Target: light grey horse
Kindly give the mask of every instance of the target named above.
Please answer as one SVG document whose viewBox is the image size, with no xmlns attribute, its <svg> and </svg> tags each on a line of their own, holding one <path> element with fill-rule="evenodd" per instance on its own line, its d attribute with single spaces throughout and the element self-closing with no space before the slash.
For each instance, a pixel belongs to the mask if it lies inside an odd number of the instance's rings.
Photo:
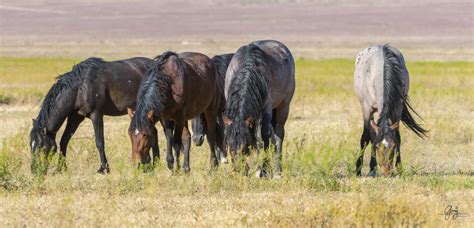
<svg viewBox="0 0 474 228">
<path fill-rule="evenodd" d="M 388 176 L 391 172 L 394 154 L 396 158 L 395 166 L 397 167 L 401 164 L 399 124 L 401 121 L 410 129 L 420 137 L 425 138 L 427 131 L 419 125 L 411 115 L 410 110 L 417 114 L 411 107 L 408 100 L 409 80 L 409 74 L 405 64 L 404 58 L 399 50 L 386 44 L 369 47 L 360 52 L 357 56 L 355 64 L 354 81 L 355 91 L 359 99 L 362 108 L 364 127 L 360 142 L 361 151 L 356 163 L 356 172 L 360 177 L 363 160 L 364 151 L 369 142 L 373 143 L 370 164 L 370 176 L 375 176 L 375 167 L 378 162 L 384 176 Z M 378 114 L 378 118 L 374 118 L 374 114 Z"/>
</svg>

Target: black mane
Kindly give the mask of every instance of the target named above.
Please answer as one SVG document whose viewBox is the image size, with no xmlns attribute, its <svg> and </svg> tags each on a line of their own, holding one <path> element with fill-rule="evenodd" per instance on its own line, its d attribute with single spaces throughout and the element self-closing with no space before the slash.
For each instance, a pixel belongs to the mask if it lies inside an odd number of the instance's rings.
<svg viewBox="0 0 474 228">
<path fill-rule="evenodd" d="M 252 137 L 249 130 L 244 124 L 245 119 L 249 117 L 253 118 L 255 122 L 261 121 L 260 120 L 262 104 L 268 95 L 268 83 L 266 77 L 264 57 L 263 51 L 255 45 L 251 44 L 248 47 L 244 62 L 241 69 L 237 70 L 235 77 L 232 79 L 229 91 L 229 96 L 224 113 L 224 115 L 231 119 L 234 122 L 230 126 L 226 128 L 226 132 L 225 137 L 231 141 L 229 145 L 235 148 L 240 145 L 250 143 Z"/>
<path fill-rule="evenodd" d="M 171 92 L 171 86 L 172 82 L 170 78 L 162 72 L 164 63 L 165 64 L 170 56 L 177 56 L 177 54 L 173 52 L 166 52 L 154 58 L 147 71 L 145 74 L 140 86 L 137 97 L 137 105 L 133 120 L 132 121 L 132 127 L 142 131 L 149 131 L 153 125 L 147 118 L 147 113 L 152 110 L 154 111 L 154 123 L 159 119 L 155 118 L 162 112 L 167 98 Z"/>
<path fill-rule="evenodd" d="M 380 116 L 378 124 L 380 126 L 381 132 L 380 137 L 378 137 L 377 142 L 381 140 L 384 135 L 389 134 L 394 134 L 394 132 L 389 130 L 390 125 L 400 120 L 400 116 L 403 123 L 419 136 L 423 138 L 426 134 L 427 131 L 418 124 L 410 114 L 409 110 L 413 111 L 417 115 L 418 115 L 412 108 L 409 102 L 408 96 L 403 95 L 402 81 L 403 71 L 402 60 L 392 51 L 390 46 L 387 44 L 383 46 L 384 65 L 383 76 L 384 85 L 383 83 L 384 92 L 383 96 L 384 100 L 384 104 Z M 392 135 L 394 139 L 397 138 Z"/>
<path fill-rule="evenodd" d="M 34 127 L 40 128 L 45 127 L 47 121 L 50 117 L 50 115 L 57 114 L 62 112 L 61 107 L 58 107 L 57 102 L 57 98 L 60 96 L 71 96 L 71 103 L 75 100 L 77 92 L 79 87 L 86 77 L 88 75 L 92 74 L 98 70 L 100 65 L 105 62 L 102 58 L 91 57 L 77 64 L 73 67 L 71 71 L 57 77 L 57 80 L 52 86 L 45 97 L 41 106 L 41 108 Z M 52 128 L 47 130 L 53 130 Z"/>
</svg>

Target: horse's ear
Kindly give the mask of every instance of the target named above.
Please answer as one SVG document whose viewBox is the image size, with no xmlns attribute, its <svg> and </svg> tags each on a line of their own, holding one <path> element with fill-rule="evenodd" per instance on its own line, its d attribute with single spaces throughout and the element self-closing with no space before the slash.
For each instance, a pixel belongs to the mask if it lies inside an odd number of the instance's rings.
<svg viewBox="0 0 474 228">
<path fill-rule="evenodd" d="M 400 128 L 399 127 L 399 123 L 401 122 L 398 121 L 394 123 L 395 124 L 390 125 L 390 128 L 395 130 L 396 129 Z"/>
<path fill-rule="evenodd" d="M 147 118 L 151 121 L 153 122 L 153 120 L 154 110 L 150 110 L 147 114 Z"/>
<path fill-rule="evenodd" d="M 249 116 L 251 117 L 248 117 L 245 121 L 246 126 L 249 127 L 253 127 L 254 120 L 253 117 Z"/>
<path fill-rule="evenodd" d="M 230 126 L 233 122 L 231 119 L 224 115 L 223 116 L 223 120 L 225 127 L 226 127 Z"/>
<path fill-rule="evenodd" d="M 36 121 L 33 117 L 32 122 L 34 125 Z"/>
<path fill-rule="evenodd" d="M 127 112 L 130 118 L 133 118 L 135 112 L 132 108 L 128 107 L 127 108 Z"/>
<path fill-rule="evenodd" d="M 370 122 L 373 129 L 375 130 L 376 134 L 378 134 L 379 128 L 373 119 L 370 121 Z"/>
</svg>

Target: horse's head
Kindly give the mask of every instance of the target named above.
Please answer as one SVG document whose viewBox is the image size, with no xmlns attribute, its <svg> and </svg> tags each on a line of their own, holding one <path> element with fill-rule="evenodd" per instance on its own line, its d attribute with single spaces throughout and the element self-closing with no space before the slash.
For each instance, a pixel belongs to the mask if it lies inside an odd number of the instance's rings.
<svg viewBox="0 0 474 228">
<path fill-rule="evenodd" d="M 153 143 L 153 139 L 156 138 L 156 128 L 153 127 L 154 124 L 153 119 L 153 111 L 149 111 L 146 118 L 147 118 L 146 123 L 142 123 L 141 127 L 137 126 L 137 121 L 135 120 L 136 116 L 129 110 L 129 115 L 132 120 L 128 130 L 128 133 L 131 140 L 132 148 L 131 155 L 131 159 L 133 163 L 149 164 L 151 160 L 150 154 L 149 152 L 151 148 Z"/>
<path fill-rule="evenodd" d="M 375 122 L 372 119 L 371 124 L 376 134 L 376 137 L 374 143 L 376 151 L 376 158 L 382 173 L 385 176 L 389 176 L 393 167 L 393 163 L 395 152 L 399 151 L 400 142 L 397 136 L 399 129 L 399 122 L 393 123 L 389 120 L 389 124 L 381 127 L 377 126 Z"/>
<path fill-rule="evenodd" d="M 233 120 L 226 116 L 225 115 L 223 119 L 225 127 L 225 143 L 227 146 L 227 150 L 231 155 L 234 162 L 240 154 L 247 154 L 249 147 L 255 145 L 256 141 L 254 133 L 255 131 L 255 126 L 253 117 L 248 117 L 244 119 L 236 118 Z"/>
<path fill-rule="evenodd" d="M 30 132 L 30 142 L 31 152 L 33 153 L 42 152 L 47 153 L 52 152 L 56 152 L 57 150 L 57 145 L 55 141 L 55 133 L 50 131 L 48 131 L 47 127 L 41 125 L 38 121 L 33 119 L 33 126 L 31 131 Z"/>
<path fill-rule="evenodd" d="M 205 126 L 204 128 L 205 123 L 203 119 L 201 117 L 197 117 L 192 120 L 192 129 L 193 133 L 192 138 L 193 143 L 197 146 L 201 146 L 202 145 L 204 141 L 205 131 Z"/>
</svg>

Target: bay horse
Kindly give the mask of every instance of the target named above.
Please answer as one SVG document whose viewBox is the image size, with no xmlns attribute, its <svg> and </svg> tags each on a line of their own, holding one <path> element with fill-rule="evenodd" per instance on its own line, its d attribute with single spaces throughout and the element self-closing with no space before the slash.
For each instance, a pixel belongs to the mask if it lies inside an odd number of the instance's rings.
<svg viewBox="0 0 474 228">
<path fill-rule="evenodd" d="M 108 62 L 99 58 L 91 57 L 74 66 L 71 71 L 59 76 L 46 95 L 42 104 L 37 118 L 33 120 L 33 125 L 30 135 L 30 144 L 32 152 L 40 151 L 56 153 L 57 147 L 55 140 L 57 132 L 63 123 L 67 119 L 66 127 L 60 141 L 60 148 L 62 159 L 66 157 L 68 143 L 80 124 L 86 117 L 91 119 L 94 129 L 96 145 L 99 152 L 100 162 L 99 173 L 106 173 L 110 171 L 105 153 L 103 115 L 118 116 L 127 114 L 127 108 L 134 108 L 137 94 L 140 83 L 151 59 L 140 57 Z M 155 156 L 159 156 L 158 144 L 154 140 L 153 147 Z M 66 167 L 64 163 L 57 168 Z"/>
<path fill-rule="evenodd" d="M 168 169 L 172 171 L 176 160 L 176 169 L 179 169 L 179 158 L 182 148 L 184 153 L 183 172 L 190 172 L 189 155 L 191 140 L 187 120 L 197 117 L 203 113 L 206 119 L 207 139 L 210 146 L 210 162 L 212 167 L 218 166 L 215 152 L 217 127 L 216 122 L 220 104 L 217 89 L 217 78 L 216 71 L 210 58 L 200 53 L 188 52 L 180 53 L 166 52 L 155 58 L 146 73 L 140 87 L 137 98 L 137 107 L 132 117 L 128 132 L 132 143 L 131 157 L 134 162 L 140 161 L 144 165 L 148 164 L 150 160 L 148 152 L 150 148 L 152 139 L 156 137 L 157 132 L 152 130 L 158 121 L 162 121 L 167 139 L 167 161 Z M 175 152 L 175 158 L 172 153 L 172 146 Z"/>
<path fill-rule="evenodd" d="M 356 162 L 356 174 L 360 177 L 363 160 L 364 150 L 371 141 L 372 147 L 369 176 L 375 176 L 375 168 L 378 163 L 384 176 L 388 176 L 391 172 L 394 154 L 396 157 L 395 167 L 399 167 L 401 164 L 400 147 L 401 143 L 399 127 L 401 121 L 411 130 L 421 138 L 425 138 L 427 131 L 417 123 L 410 112 L 414 113 L 419 117 L 410 104 L 408 95 L 409 87 L 409 74 L 405 64 L 404 57 L 398 49 L 387 44 L 369 47 L 358 53 L 355 64 L 354 81 L 354 87 L 362 108 L 363 118 L 363 132 L 360 141 L 360 145 L 361 151 Z M 374 114 L 378 114 L 378 120 L 374 119 Z"/>
<path fill-rule="evenodd" d="M 239 48 L 233 57 L 226 72 L 225 87 L 226 106 L 224 111 L 225 137 L 226 146 L 230 153 L 234 164 L 241 153 L 248 153 L 249 146 L 257 149 L 258 128 L 266 151 L 269 147 L 271 137 L 277 153 L 275 171 L 281 173 L 282 146 L 285 134 L 285 124 L 288 118 L 290 105 L 295 89 L 295 66 L 292 54 L 284 44 L 273 40 L 264 40 L 254 42 Z M 262 177 L 268 173 L 263 169 L 257 171 L 257 176 Z"/>
<path fill-rule="evenodd" d="M 225 77 L 228 66 L 234 54 L 229 52 L 228 54 L 216 55 L 211 59 L 217 71 L 218 77 L 217 76 L 218 84 L 218 88 L 217 86 L 219 97 L 219 111 L 217 121 L 218 130 L 217 133 L 217 142 L 219 142 L 217 148 L 217 159 L 222 163 L 227 163 L 225 146 L 223 145 L 224 141 L 224 125 L 221 114 L 224 110 L 225 106 L 225 100 L 224 89 Z M 206 122 L 205 117 L 202 113 L 202 116 L 192 119 L 192 129 L 193 133 L 192 138 L 193 143 L 197 146 L 201 146 L 204 140 L 204 137 L 206 133 Z"/>
</svg>

